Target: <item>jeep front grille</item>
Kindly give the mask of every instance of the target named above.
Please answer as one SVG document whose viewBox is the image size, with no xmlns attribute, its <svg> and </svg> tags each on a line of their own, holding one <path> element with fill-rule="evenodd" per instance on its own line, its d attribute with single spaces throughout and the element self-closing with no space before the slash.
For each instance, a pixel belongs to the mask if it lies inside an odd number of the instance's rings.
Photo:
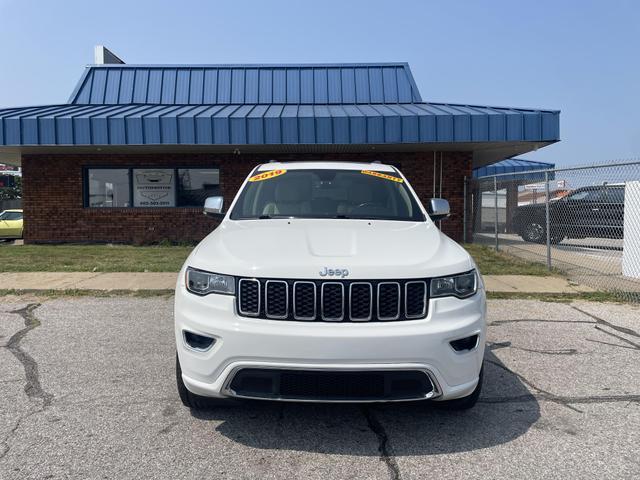
<svg viewBox="0 0 640 480">
<path fill-rule="evenodd" d="M 342 321 L 345 316 L 345 300 L 344 285 L 339 282 L 324 282 L 321 286 L 321 319 L 327 321 Z"/>
<path fill-rule="evenodd" d="M 242 279 L 238 281 L 239 300 L 238 309 L 240 314 L 248 316 L 259 316 L 261 309 L 261 282 L 254 279 Z"/>
<path fill-rule="evenodd" d="M 428 297 L 428 280 L 377 280 L 363 281 L 333 280 L 329 281 L 241 278 L 238 282 L 237 308 L 240 315 L 267 319 L 309 321 L 348 322 L 389 321 L 418 319 L 427 317 Z"/>
</svg>

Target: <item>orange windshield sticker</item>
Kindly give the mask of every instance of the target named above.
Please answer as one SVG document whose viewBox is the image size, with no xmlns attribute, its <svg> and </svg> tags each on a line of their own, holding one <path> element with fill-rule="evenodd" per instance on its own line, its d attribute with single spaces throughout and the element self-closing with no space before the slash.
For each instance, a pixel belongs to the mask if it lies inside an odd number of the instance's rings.
<svg viewBox="0 0 640 480">
<path fill-rule="evenodd" d="M 403 179 L 401 178 L 390 175 L 375 171 L 366 170 L 362 170 L 361 172 L 362 174 L 369 175 L 388 180 L 393 181 L 399 183 L 403 183 Z"/>
<path fill-rule="evenodd" d="M 273 178 L 282 175 L 286 173 L 286 169 L 276 169 L 278 170 L 273 170 L 264 172 L 257 175 L 255 175 L 249 178 L 249 182 L 256 182 L 265 180 Z"/>
</svg>

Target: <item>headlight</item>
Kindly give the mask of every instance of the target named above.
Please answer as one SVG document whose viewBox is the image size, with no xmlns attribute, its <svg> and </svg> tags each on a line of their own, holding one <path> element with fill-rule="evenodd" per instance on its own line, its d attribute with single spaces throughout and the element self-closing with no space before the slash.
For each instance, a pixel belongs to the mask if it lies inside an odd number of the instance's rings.
<svg viewBox="0 0 640 480">
<path fill-rule="evenodd" d="M 189 267 L 186 272 L 186 286 L 189 291 L 198 295 L 206 295 L 210 293 L 214 293 L 231 295 L 235 295 L 235 280 L 233 276 L 217 274 L 194 269 Z"/>
<path fill-rule="evenodd" d="M 470 272 L 455 276 L 435 278 L 431 280 L 430 287 L 430 297 L 437 297 L 454 296 L 458 298 L 465 298 L 471 296 L 477 292 L 477 276 L 475 270 Z"/>
</svg>

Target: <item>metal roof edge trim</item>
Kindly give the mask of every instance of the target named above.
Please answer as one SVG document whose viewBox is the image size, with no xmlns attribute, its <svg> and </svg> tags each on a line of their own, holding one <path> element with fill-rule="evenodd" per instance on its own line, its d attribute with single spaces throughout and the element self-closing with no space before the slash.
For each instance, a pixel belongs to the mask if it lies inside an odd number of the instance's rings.
<svg viewBox="0 0 640 480">
<path fill-rule="evenodd" d="M 80 78 L 70 96 L 67 102 L 69 104 L 73 104 L 82 87 L 83 87 L 91 70 L 89 66 L 85 66 L 85 68 Z"/>
<path fill-rule="evenodd" d="M 44 149 L 48 148 L 81 150 L 85 149 L 89 150 L 102 149 L 122 150 L 140 148 L 148 149 L 157 148 L 174 148 L 214 149 L 231 147 L 235 148 L 290 147 L 306 147 L 311 148 L 336 146 L 337 147 L 362 147 L 373 151 L 377 148 L 387 148 L 421 146 L 432 146 L 436 147 L 456 144 L 455 148 L 442 150 L 443 151 L 461 151 L 456 148 L 462 148 L 464 152 L 470 146 L 481 146 L 485 144 L 495 144 L 495 141 L 483 141 L 459 142 L 432 140 L 428 141 L 407 142 L 337 143 L 281 143 L 259 144 L 235 143 L 192 144 L 176 143 L 135 143 L 124 144 L 102 143 L 80 144 L 65 144 L 61 143 L 51 144 L 0 145 L 0 154 L 10 150 L 23 149 Z M 558 140 L 529 141 L 525 140 L 512 140 L 498 143 L 527 144 L 549 146 L 560 141 Z M 599 164 L 594 167 L 582 166 L 573 168 L 558 168 L 553 170 L 565 170 L 591 168 L 606 166 L 606 164 Z M 635 164 L 639 163 L 635 161 L 620 165 Z"/>
<path fill-rule="evenodd" d="M 243 63 L 219 64 L 86 64 L 85 68 L 91 69 L 94 68 L 98 69 L 107 68 L 169 68 L 308 68 L 312 67 L 325 68 L 352 67 L 391 67 L 389 66 L 410 68 L 408 62 L 359 62 L 355 63 L 345 62 L 335 62 L 333 63 L 265 63 L 247 64 Z"/>
<path fill-rule="evenodd" d="M 412 89 L 416 100 L 418 102 L 422 102 L 422 98 L 414 77 L 408 62 L 404 62 L 404 69 L 406 74 L 408 78 Z"/>
<path fill-rule="evenodd" d="M 539 112 L 559 114 L 561 113 L 561 109 L 550 109 L 531 107 L 515 107 L 503 106 L 489 105 L 473 104 L 457 103 L 443 102 L 426 101 L 422 102 L 414 102 L 417 103 L 425 103 L 430 105 L 439 106 L 461 107 L 476 108 L 483 108 L 505 110 L 515 110 L 524 111 Z"/>
<path fill-rule="evenodd" d="M 134 102 L 118 104 L 114 103 L 94 104 L 89 103 L 85 104 L 64 103 L 60 103 L 41 105 L 32 105 L 12 107 L 0 107 L 0 114 L 4 111 L 38 108 L 62 107 L 69 106 L 85 107 L 92 106 L 96 107 L 101 106 L 158 106 L 162 105 L 169 106 L 217 106 L 240 105 L 248 105 L 257 106 L 261 105 L 272 106 L 282 106 L 286 105 L 299 106 L 309 105 L 310 106 L 341 106 L 364 105 L 378 106 L 379 105 L 392 106 L 401 105 L 424 105 L 438 107 L 457 107 L 484 108 L 502 110 L 511 110 L 519 112 L 543 113 L 560 114 L 562 110 L 538 109 L 536 108 L 480 105 L 460 104 L 455 104 L 438 102 L 420 101 L 413 102 L 400 102 L 388 103 L 382 102 L 360 103 L 334 103 L 318 104 L 301 102 L 297 104 L 277 103 L 278 102 L 264 103 L 246 103 L 242 102 L 234 103 L 230 102 L 226 103 L 203 103 L 199 104 L 181 103 L 173 103 L 169 104 L 157 103 L 138 103 Z M 453 115 L 443 111 L 441 115 Z M 462 115 L 470 115 L 472 114 L 461 112 Z"/>
</svg>

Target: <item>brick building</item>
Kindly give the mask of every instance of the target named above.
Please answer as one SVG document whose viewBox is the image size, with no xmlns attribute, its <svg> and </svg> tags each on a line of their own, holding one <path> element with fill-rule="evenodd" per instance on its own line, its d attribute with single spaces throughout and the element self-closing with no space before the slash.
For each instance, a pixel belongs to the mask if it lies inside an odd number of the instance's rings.
<svg viewBox="0 0 640 480">
<path fill-rule="evenodd" d="M 0 162 L 22 166 L 26 243 L 59 242 L 111 242 L 140 243 L 201 240 L 217 223 L 201 214 L 204 197 L 223 194 L 227 206 L 254 165 L 272 160 L 378 160 L 401 167 L 424 203 L 434 195 L 449 199 L 453 216 L 442 224 L 443 230 L 458 241 L 462 237 L 464 176 L 470 177 L 473 169 L 559 141 L 559 115 L 557 111 L 430 103 L 423 101 L 407 64 L 256 65 L 129 65 L 114 63 L 88 66 L 66 105 L 0 109 Z"/>
</svg>

